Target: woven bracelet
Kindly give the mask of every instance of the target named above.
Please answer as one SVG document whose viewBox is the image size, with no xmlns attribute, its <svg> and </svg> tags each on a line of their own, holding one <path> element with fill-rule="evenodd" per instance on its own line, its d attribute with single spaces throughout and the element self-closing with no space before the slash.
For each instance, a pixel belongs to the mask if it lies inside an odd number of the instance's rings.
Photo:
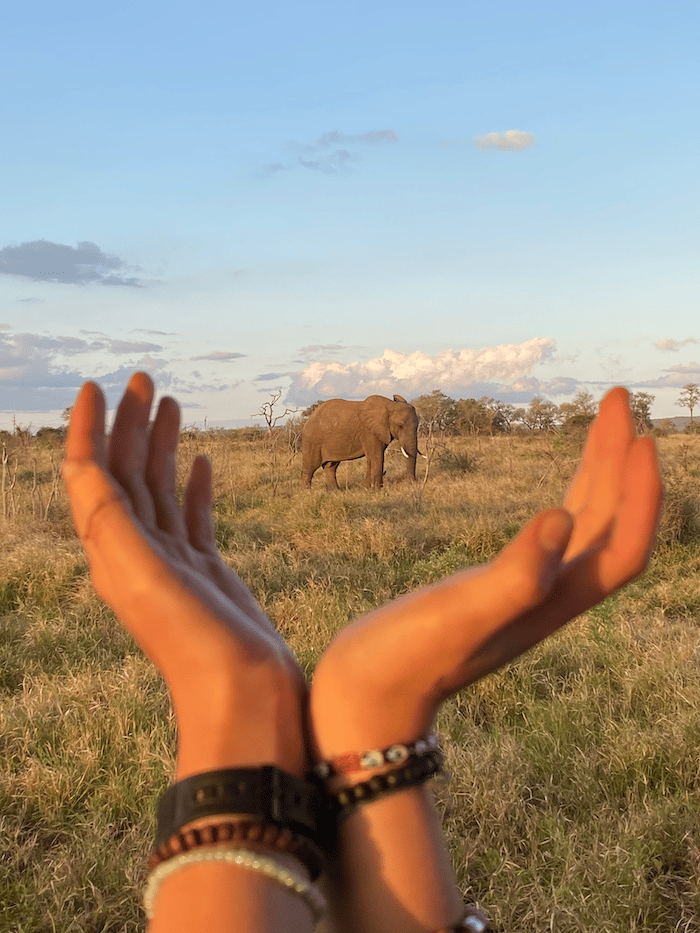
<svg viewBox="0 0 700 933">
<path fill-rule="evenodd" d="M 403 789 L 420 785 L 439 772 L 443 762 L 443 753 L 438 749 L 433 749 L 422 757 L 388 773 L 374 776 L 368 780 L 329 794 L 337 823 L 341 822 L 354 812 L 357 807 Z"/>
<path fill-rule="evenodd" d="M 298 875 L 269 858 L 245 849 L 217 848 L 209 848 L 181 853 L 170 860 L 161 864 L 149 875 L 143 899 L 143 906 L 149 921 L 153 916 L 157 894 L 164 879 L 170 875 L 191 865 L 209 862 L 229 863 L 252 870 L 273 880 L 302 899 L 309 909 L 316 925 L 320 921 L 327 909 L 326 901 L 317 889 Z"/>
<path fill-rule="evenodd" d="M 202 847 L 223 843 L 256 844 L 293 856 L 303 863 L 309 873 L 311 880 L 315 881 L 322 873 L 325 859 L 322 848 L 310 839 L 281 826 L 245 816 L 228 815 L 216 818 L 196 827 L 186 827 L 176 832 L 154 850 L 147 861 L 150 871 L 162 863 L 182 853 Z"/>
</svg>

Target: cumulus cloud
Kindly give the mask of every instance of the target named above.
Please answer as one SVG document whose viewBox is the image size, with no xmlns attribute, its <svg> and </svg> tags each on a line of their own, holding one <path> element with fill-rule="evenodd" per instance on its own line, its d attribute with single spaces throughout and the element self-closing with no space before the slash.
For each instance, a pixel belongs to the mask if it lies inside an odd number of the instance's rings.
<svg viewBox="0 0 700 933">
<path fill-rule="evenodd" d="M 267 163 L 262 169 L 262 177 L 267 178 L 281 171 L 290 170 L 299 167 L 329 175 L 348 170 L 351 163 L 361 161 L 359 153 L 348 148 L 365 145 L 373 146 L 398 142 L 398 135 L 392 128 L 355 134 L 348 134 L 337 131 L 324 132 L 318 138 L 307 143 L 301 143 L 295 140 L 289 140 L 283 148 L 297 156 L 296 161 L 284 164 L 280 161 Z"/>
<path fill-rule="evenodd" d="M 656 341 L 654 345 L 660 352 L 678 352 L 683 347 L 690 344 L 696 344 L 699 342 L 697 338 L 689 337 L 681 341 L 670 338 L 666 338 Z"/>
<path fill-rule="evenodd" d="M 449 395 L 468 396 L 475 387 L 500 385 L 507 391 L 526 392 L 531 389 L 526 380 L 535 365 L 551 358 L 557 346 L 553 339 L 535 338 L 521 344 L 504 344 L 496 347 L 458 351 L 448 350 L 431 357 L 419 351 L 407 354 L 386 349 L 381 357 L 365 362 L 340 363 L 334 361 L 312 362 L 299 373 L 293 374 L 288 399 L 291 403 L 306 404 L 317 399 L 334 397 L 363 398 L 371 394 L 416 396 L 438 388 Z"/>
<path fill-rule="evenodd" d="M 129 268 L 125 261 L 113 255 L 106 254 L 95 244 L 88 241 L 79 242 L 76 248 L 43 240 L 24 242 L 18 246 L 7 246 L 0 250 L 0 274 L 20 276 L 35 281 L 71 284 L 99 284 L 109 286 L 145 287 L 138 278 L 125 276 L 124 271 Z M 139 267 L 133 267 L 137 272 Z"/>
<path fill-rule="evenodd" d="M 215 361 L 230 361 L 245 357 L 245 354 L 235 352 L 219 351 L 210 352 L 212 353 L 189 358 L 193 361 L 200 361 L 204 360 Z"/>
<path fill-rule="evenodd" d="M 524 131 L 511 129 L 504 132 L 492 132 L 474 137 L 474 142 L 477 148 L 481 150 L 494 149 L 505 151 L 520 151 L 536 143 L 534 134 Z"/>
</svg>

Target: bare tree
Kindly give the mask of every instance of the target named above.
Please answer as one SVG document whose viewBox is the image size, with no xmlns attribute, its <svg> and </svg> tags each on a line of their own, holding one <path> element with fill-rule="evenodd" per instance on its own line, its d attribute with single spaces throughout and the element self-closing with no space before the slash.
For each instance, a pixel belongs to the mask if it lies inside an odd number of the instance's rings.
<svg viewBox="0 0 700 933">
<path fill-rule="evenodd" d="M 691 383 L 685 385 L 676 403 L 678 406 L 689 409 L 690 415 L 690 424 L 693 425 L 693 411 L 700 401 L 700 385 Z"/>
<path fill-rule="evenodd" d="M 274 411 L 275 406 L 279 401 L 283 392 L 281 389 L 271 394 L 269 401 L 263 403 L 258 411 L 252 417 L 258 415 L 262 416 L 267 425 L 268 435 L 272 435 L 274 429 L 279 421 L 288 416 L 298 413 L 298 407 L 292 408 L 286 408 L 283 413 L 275 414 Z"/>
</svg>

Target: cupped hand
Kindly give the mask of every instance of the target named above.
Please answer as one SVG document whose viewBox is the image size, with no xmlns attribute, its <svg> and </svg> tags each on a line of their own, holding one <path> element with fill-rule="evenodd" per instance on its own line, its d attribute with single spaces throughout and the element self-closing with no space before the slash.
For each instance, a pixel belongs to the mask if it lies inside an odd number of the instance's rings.
<svg viewBox="0 0 700 933">
<path fill-rule="evenodd" d="M 662 490 L 654 442 L 650 437 L 635 437 L 626 389 L 615 388 L 603 400 L 588 437 L 581 463 L 561 508 L 539 513 L 490 564 L 456 574 L 437 585 L 412 593 L 354 622 L 337 636 L 317 666 L 310 697 L 310 717 L 316 753 L 322 757 L 414 739 L 429 729 L 442 700 L 515 658 L 640 574 L 648 563 L 660 514 Z"/>
<path fill-rule="evenodd" d="M 105 436 L 105 398 L 97 385 L 85 383 L 72 410 L 63 473 L 77 531 L 87 554 L 93 585 L 162 673 L 170 689 L 179 726 L 178 776 L 210 768 L 271 763 L 302 773 L 306 763 L 303 724 L 307 689 L 303 675 L 286 645 L 240 579 L 226 567 L 217 550 L 211 511 L 212 500 L 211 471 L 206 457 L 195 458 L 181 508 L 176 493 L 176 456 L 179 428 L 179 409 L 173 398 L 162 398 L 153 423 L 148 425 L 155 387 L 147 374 L 134 374 L 119 405 L 109 443 Z"/>
</svg>

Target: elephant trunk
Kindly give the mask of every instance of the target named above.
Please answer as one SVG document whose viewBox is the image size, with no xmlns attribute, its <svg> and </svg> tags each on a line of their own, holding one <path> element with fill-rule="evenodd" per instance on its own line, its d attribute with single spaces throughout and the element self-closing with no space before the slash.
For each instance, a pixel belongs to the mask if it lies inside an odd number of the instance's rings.
<svg viewBox="0 0 700 933">
<path fill-rule="evenodd" d="M 406 474 L 409 479 L 415 480 L 416 464 L 417 455 L 418 453 L 417 446 L 411 446 L 407 452 L 406 448 L 401 444 L 401 449 L 403 456 L 407 459 L 406 468 Z"/>
</svg>

